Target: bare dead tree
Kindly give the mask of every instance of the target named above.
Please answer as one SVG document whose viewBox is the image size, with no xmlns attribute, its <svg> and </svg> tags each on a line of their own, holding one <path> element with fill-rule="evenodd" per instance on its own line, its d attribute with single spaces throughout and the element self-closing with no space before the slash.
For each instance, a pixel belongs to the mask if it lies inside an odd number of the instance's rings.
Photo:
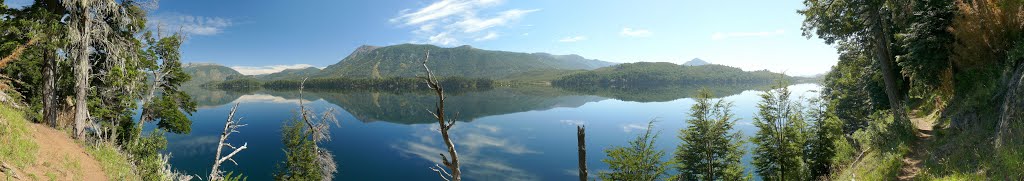
<svg viewBox="0 0 1024 181">
<path fill-rule="evenodd" d="M 241 118 L 235 120 L 234 117 L 235 113 L 239 104 L 240 103 L 236 103 L 230 111 L 227 119 L 222 133 L 220 137 L 218 145 L 214 162 L 209 177 L 210 180 L 214 181 L 223 179 L 221 175 L 223 171 L 219 170 L 221 164 L 226 161 L 230 161 L 236 165 L 238 164 L 231 158 L 242 150 L 247 149 L 247 143 L 245 143 L 239 147 L 234 147 L 229 143 L 225 143 L 226 139 L 233 133 L 238 132 L 237 128 L 247 125 L 245 124 L 240 124 Z M 228 147 L 234 150 L 232 152 L 224 156 L 221 155 L 223 147 Z"/>
<path fill-rule="evenodd" d="M 305 81 L 309 78 L 305 78 L 300 82 L 299 94 L 300 115 L 308 127 L 308 131 L 307 134 L 311 135 L 314 146 L 315 144 L 314 150 L 317 155 L 316 161 L 321 173 L 323 180 L 333 180 L 334 174 L 337 173 L 337 166 L 333 159 L 333 155 L 329 150 L 320 148 L 319 143 L 323 141 L 330 141 L 330 136 L 329 129 L 331 124 L 338 125 L 338 122 L 334 114 L 333 108 L 328 108 L 318 118 L 315 113 L 304 106 L 304 102 L 302 97 Z"/>
<path fill-rule="evenodd" d="M 445 118 L 444 103 L 445 98 L 443 89 L 438 82 L 426 64 L 429 60 L 429 51 L 427 51 L 423 65 L 426 72 L 426 76 L 420 78 L 424 80 L 430 89 L 431 89 L 436 93 L 438 100 L 435 111 L 429 111 L 438 122 L 438 123 L 442 137 L 448 149 L 448 152 L 451 157 L 451 161 L 442 153 L 440 154 L 442 161 L 446 168 L 451 171 L 450 173 L 443 168 L 436 164 L 432 167 L 429 168 L 438 173 L 443 180 L 452 181 L 461 181 L 461 171 L 457 152 L 454 143 L 450 140 L 449 131 L 455 124 L 456 118 L 448 119 Z"/>
<path fill-rule="evenodd" d="M 578 151 L 579 177 L 581 181 L 586 181 L 588 178 L 587 166 L 586 161 L 585 134 L 585 127 L 582 125 L 578 125 L 577 128 Z"/>
</svg>

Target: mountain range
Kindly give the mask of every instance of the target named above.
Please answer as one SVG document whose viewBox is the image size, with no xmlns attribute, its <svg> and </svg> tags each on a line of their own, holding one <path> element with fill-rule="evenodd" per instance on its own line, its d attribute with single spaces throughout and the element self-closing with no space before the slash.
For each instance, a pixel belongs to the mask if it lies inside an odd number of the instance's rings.
<svg viewBox="0 0 1024 181">
<path fill-rule="evenodd" d="M 205 63 L 192 63 L 185 65 L 184 70 L 194 78 L 186 85 L 200 85 L 206 83 L 242 78 L 252 78 L 262 80 L 300 79 L 304 77 L 317 78 L 368 78 L 413 77 L 424 74 L 422 64 L 428 51 L 430 55 L 430 59 L 427 64 L 436 76 L 445 77 L 457 76 L 471 78 L 482 78 L 507 80 L 512 79 L 541 79 L 536 75 L 562 75 L 571 72 L 589 70 L 615 65 L 615 63 L 592 59 L 588 59 L 578 55 L 556 55 L 545 53 L 525 53 L 477 49 L 468 45 L 448 48 L 431 45 L 409 44 L 402 44 L 382 47 L 364 45 L 357 48 L 342 60 L 321 70 L 316 68 L 290 69 L 270 74 L 246 76 L 228 67 L 220 65 Z"/>
</svg>

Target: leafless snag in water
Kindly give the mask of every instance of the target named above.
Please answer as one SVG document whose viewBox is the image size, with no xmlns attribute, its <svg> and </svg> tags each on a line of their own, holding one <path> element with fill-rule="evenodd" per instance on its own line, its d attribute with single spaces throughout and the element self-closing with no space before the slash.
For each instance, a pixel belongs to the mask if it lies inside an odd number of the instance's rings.
<svg viewBox="0 0 1024 181">
<path fill-rule="evenodd" d="M 454 144 L 451 140 L 448 132 L 451 127 L 454 126 L 456 119 L 445 119 L 444 106 L 444 102 L 445 98 L 443 89 L 438 82 L 426 64 L 429 60 L 429 50 L 423 63 L 423 66 L 426 72 L 426 76 L 420 78 L 424 79 L 430 89 L 436 93 L 438 100 L 435 111 L 429 111 L 438 122 L 442 137 L 448 149 L 451 160 L 449 161 L 445 154 L 441 153 L 442 162 L 447 169 L 451 171 L 450 173 L 444 168 L 437 165 L 429 168 L 438 173 L 443 180 L 450 181 L 461 181 L 461 171 L 457 153 Z"/>
<path fill-rule="evenodd" d="M 579 175 L 580 181 L 586 181 L 588 177 L 587 167 L 586 163 L 586 159 L 585 136 L 585 128 L 582 124 L 577 126 L 578 149 L 578 162 Z"/>
<path fill-rule="evenodd" d="M 323 180 L 333 180 L 334 173 L 337 173 L 337 166 L 333 159 L 333 155 L 329 150 L 320 148 L 318 144 L 322 141 L 326 141 L 330 140 L 329 131 L 330 124 L 338 125 L 338 122 L 334 114 L 333 108 L 329 108 L 317 118 L 316 114 L 305 108 L 302 95 L 305 81 L 309 78 L 304 78 L 300 84 L 299 91 L 299 95 L 300 115 L 308 127 L 308 131 L 307 133 L 311 135 L 315 146 L 314 150 L 317 155 L 317 164 L 321 169 L 321 173 Z"/>
<path fill-rule="evenodd" d="M 226 161 L 230 161 L 236 165 L 238 164 L 231 158 L 236 154 L 242 150 L 247 149 L 247 143 L 245 143 L 239 147 L 234 147 L 229 143 L 225 143 L 226 139 L 233 133 L 238 132 L 236 129 L 240 127 L 247 125 L 245 124 L 239 124 L 242 118 L 236 119 L 233 118 L 239 104 L 240 103 L 236 103 L 232 108 L 227 119 L 225 124 L 224 129 L 220 137 L 216 153 L 216 157 L 209 176 L 209 180 L 219 180 L 224 179 L 221 177 L 222 171 L 218 169 L 222 163 Z M 226 156 L 222 156 L 222 148 L 228 147 L 234 150 Z"/>
</svg>

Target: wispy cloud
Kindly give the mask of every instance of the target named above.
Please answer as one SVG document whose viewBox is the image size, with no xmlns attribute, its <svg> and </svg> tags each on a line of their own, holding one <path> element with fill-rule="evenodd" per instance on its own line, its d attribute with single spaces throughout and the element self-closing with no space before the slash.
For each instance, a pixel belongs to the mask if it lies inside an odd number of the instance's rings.
<svg viewBox="0 0 1024 181">
<path fill-rule="evenodd" d="M 572 36 L 570 37 L 566 37 L 559 40 L 557 41 L 562 42 L 574 42 L 583 41 L 589 39 L 585 36 Z"/>
<path fill-rule="evenodd" d="M 585 123 L 584 121 L 580 120 L 560 120 L 559 122 L 563 124 L 575 126 L 584 125 Z"/>
<path fill-rule="evenodd" d="M 776 36 L 781 35 L 785 33 L 783 29 L 779 29 L 774 31 L 754 32 L 727 32 L 725 33 L 721 32 L 717 32 L 711 35 L 711 39 L 714 40 L 719 40 L 731 38 L 752 37 L 761 37 Z"/>
<path fill-rule="evenodd" d="M 484 9 L 502 4 L 504 0 L 440 0 L 419 9 L 407 9 L 400 11 L 398 16 L 388 21 L 404 26 L 417 26 L 412 32 L 416 37 L 417 41 L 425 41 L 432 44 L 445 45 L 452 45 L 461 43 L 463 39 L 470 39 L 477 41 L 493 40 L 499 37 L 496 28 L 508 25 L 519 20 L 529 13 L 539 11 L 539 9 L 511 9 L 502 11 L 488 17 L 479 16 Z"/>
<path fill-rule="evenodd" d="M 239 103 L 262 102 L 273 103 L 290 104 L 294 104 L 298 105 L 301 101 L 298 99 L 289 99 L 282 97 L 265 94 L 253 94 L 251 95 L 244 95 L 235 100 L 235 102 Z M 302 101 L 307 102 L 313 102 L 313 100 L 307 100 L 303 99 Z"/>
<path fill-rule="evenodd" d="M 634 130 L 647 130 L 648 128 L 646 124 L 640 123 L 630 123 L 632 124 L 623 125 L 623 131 L 628 133 L 633 131 Z"/>
<path fill-rule="evenodd" d="M 273 73 L 280 72 L 287 69 L 299 69 L 303 68 L 314 67 L 314 66 L 307 64 L 295 64 L 291 65 L 280 65 L 258 66 L 235 66 L 229 67 L 235 70 L 242 74 L 247 75 L 251 75 L 268 74 Z"/>
<path fill-rule="evenodd" d="M 653 35 L 654 34 L 650 31 L 645 29 L 635 29 L 627 27 L 625 29 L 624 27 L 620 33 L 620 34 L 624 36 L 635 37 L 649 37 Z"/>
<path fill-rule="evenodd" d="M 213 17 L 197 16 L 178 13 L 166 13 L 162 14 L 159 14 L 149 17 L 150 21 L 147 21 L 147 27 L 154 28 L 160 27 L 161 31 L 180 32 L 185 33 L 188 35 L 216 35 L 222 33 L 226 29 L 235 24 L 233 20 L 227 18 L 217 17 Z"/>
<path fill-rule="evenodd" d="M 481 41 L 492 40 L 497 38 L 500 36 L 495 32 L 489 32 L 489 33 L 481 37 L 478 37 L 473 40 L 475 41 Z"/>
</svg>

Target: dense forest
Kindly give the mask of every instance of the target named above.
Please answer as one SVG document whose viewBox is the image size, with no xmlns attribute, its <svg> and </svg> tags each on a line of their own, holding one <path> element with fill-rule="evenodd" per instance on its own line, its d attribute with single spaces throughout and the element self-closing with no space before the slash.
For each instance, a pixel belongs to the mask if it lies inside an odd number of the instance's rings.
<svg viewBox="0 0 1024 181">
<path fill-rule="evenodd" d="M 789 79 L 789 77 L 782 74 L 772 72 L 765 70 L 748 72 L 738 68 L 712 64 L 697 66 L 680 65 L 666 62 L 640 62 L 636 63 L 626 63 L 589 71 L 575 73 L 563 76 L 554 80 L 552 84 L 560 86 L 597 86 L 601 87 L 616 86 L 620 87 L 631 86 L 650 86 L 700 84 L 747 84 L 756 83 L 767 84 L 777 79 Z"/>
</svg>

